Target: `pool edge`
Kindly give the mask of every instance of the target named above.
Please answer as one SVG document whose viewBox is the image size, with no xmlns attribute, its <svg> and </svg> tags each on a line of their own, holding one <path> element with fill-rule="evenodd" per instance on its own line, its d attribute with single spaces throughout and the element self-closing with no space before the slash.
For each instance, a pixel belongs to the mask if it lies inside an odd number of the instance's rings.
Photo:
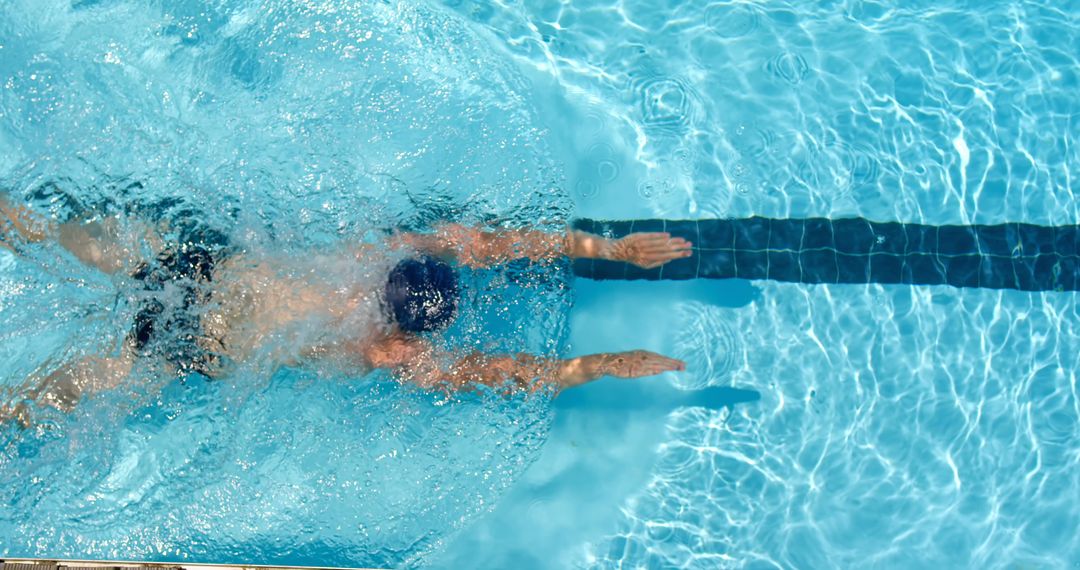
<svg viewBox="0 0 1080 570">
<path fill-rule="evenodd" d="M 250 564 L 175 563 L 167 562 L 119 561 L 52 559 L 17 558 L 0 558 L 0 570 L 53 570 L 94 568 L 99 569 L 111 568 L 116 569 L 142 569 L 151 568 L 161 570 L 219 570 L 253 569 L 268 570 L 383 570 L 375 568 L 319 566 L 281 566 Z"/>
</svg>

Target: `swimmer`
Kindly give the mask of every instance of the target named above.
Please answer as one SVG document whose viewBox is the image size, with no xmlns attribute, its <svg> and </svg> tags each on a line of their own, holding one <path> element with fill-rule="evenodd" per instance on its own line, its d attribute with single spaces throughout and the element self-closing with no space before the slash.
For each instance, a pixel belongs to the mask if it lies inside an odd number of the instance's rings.
<svg viewBox="0 0 1080 570">
<path fill-rule="evenodd" d="M 49 222 L 0 196 L 0 246 L 17 253 L 29 243 L 54 241 L 88 266 L 119 277 L 142 293 L 134 324 L 113 356 L 89 356 L 41 375 L 24 385 L 22 402 L 0 410 L 0 416 L 29 423 L 29 402 L 69 411 L 84 393 L 117 387 L 140 358 L 159 358 L 176 374 L 198 373 L 215 378 L 250 359 L 261 358 L 273 368 L 314 361 L 331 361 L 355 370 L 388 369 L 398 378 L 426 389 L 461 390 L 479 384 L 512 390 L 567 389 L 605 376 L 636 378 L 685 369 L 684 362 L 644 350 L 596 354 L 558 360 L 530 355 L 452 354 L 440 351 L 425 335 L 446 329 L 457 316 L 459 288 L 454 264 L 483 269 L 523 258 L 546 262 L 560 257 L 615 260 L 650 269 L 692 254 L 692 243 L 665 233 L 638 233 L 614 240 L 580 231 L 486 230 L 453 223 L 440 224 L 430 233 L 395 233 L 378 245 L 362 244 L 342 246 L 337 251 L 308 251 L 284 255 L 233 251 L 220 233 L 208 230 L 181 231 L 181 243 L 167 244 L 158 230 L 131 220 Z M 160 252 L 149 260 L 140 253 L 148 249 Z"/>
</svg>

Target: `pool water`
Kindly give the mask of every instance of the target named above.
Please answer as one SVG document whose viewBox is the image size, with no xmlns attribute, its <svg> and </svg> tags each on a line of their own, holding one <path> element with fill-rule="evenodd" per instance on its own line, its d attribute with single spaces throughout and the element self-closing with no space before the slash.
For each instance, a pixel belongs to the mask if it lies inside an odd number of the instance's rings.
<svg viewBox="0 0 1080 570">
<path fill-rule="evenodd" d="M 155 225 L 175 240 L 191 225 L 222 231 L 236 251 L 290 254 L 373 241 L 389 227 L 422 227 L 437 219 L 561 225 L 570 207 L 521 80 L 509 63 L 493 58 L 459 17 L 425 4 L 299 3 L 6 2 L 0 4 L 0 72 L 5 86 L 0 114 L 0 184 L 6 197 L 55 220 L 118 219 L 121 233 L 137 233 L 136 220 Z M 397 386 L 385 375 L 307 365 L 275 370 L 266 358 L 255 357 L 218 382 L 173 378 L 148 360 L 119 387 L 85 398 L 71 414 L 39 409 L 31 431 L 4 424 L 0 446 L 0 557 L 124 559 L 383 567 L 417 563 L 439 548 L 446 537 L 487 510 L 534 459 L 550 426 L 550 396 L 505 398 L 493 393 L 446 396 Z M 116 354 L 145 296 L 174 303 L 169 287 L 153 293 L 124 277 L 109 277 L 83 266 L 57 246 L 46 244 L 3 256 L 0 278 L 1 398 L 8 405 L 25 398 L 19 385 L 87 355 Z M 460 349 L 555 354 L 565 343 L 568 274 L 558 266 L 463 273 L 463 312 L 446 340 Z"/>
<path fill-rule="evenodd" d="M 505 568 L 1076 568 L 1080 563 L 1080 335 L 1076 294 L 900 285 L 818 285 L 732 280 L 653 282 L 571 281 L 566 265 L 466 274 L 471 308 L 452 341 L 491 350 L 573 355 L 642 347 L 685 359 L 689 371 L 636 381 L 603 380 L 552 398 L 472 394 L 448 399 L 368 377 L 297 368 L 271 373 L 254 366 L 223 382 L 171 381 L 147 371 L 120 389 L 87 399 L 71 414 L 46 414 L 38 430 L 3 432 L 0 451 L 0 556 L 119 558 L 284 564 Z M 852 217 L 923 224 L 1080 224 L 1074 188 L 1080 162 L 1080 2 L 1061 2 L 692 2 L 284 1 L 0 0 L 0 187 L 52 217 L 139 211 L 168 219 L 192 209 L 245 247 L 323 247 L 390 226 L 420 227 L 438 218 L 558 227 L 568 219 Z M 104 350 L 130 326 L 133 305 L 121 285 L 45 246 L 18 258 L 0 252 L 0 300 L 4 399 L 23 378 L 73 356 Z"/>
<path fill-rule="evenodd" d="M 539 460 L 496 511 L 450 548 L 442 567 L 460 566 L 488 551 L 479 567 L 510 567 L 525 559 L 534 567 L 645 568 L 1073 568 L 1080 564 L 1080 470 L 1076 294 L 901 286 L 717 282 L 702 284 L 577 282 L 570 346 L 574 353 L 640 346 L 687 359 L 689 372 L 628 385 L 610 379 L 555 400 L 555 426 Z M 878 221 L 939 224 L 1003 223 L 1077 224 L 1078 61 L 1080 4 L 1023 2 L 710 2 L 526 3 L 485 10 L 482 3 L 453 3 L 456 11 L 492 31 L 537 84 L 561 90 L 568 101 L 541 104 L 564 148 L 578 215 L 596 218 L 862 217 Z M 728 386 L 727 407 L 671 406 L 665 390 Z"/>
</svg>

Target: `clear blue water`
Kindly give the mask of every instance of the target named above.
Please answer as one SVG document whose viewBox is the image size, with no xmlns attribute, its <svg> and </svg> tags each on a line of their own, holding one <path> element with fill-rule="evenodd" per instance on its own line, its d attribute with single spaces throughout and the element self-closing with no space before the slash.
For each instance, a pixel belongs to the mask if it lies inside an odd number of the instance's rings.
<svg viewBox="0 0 1080 570">
<path fill-rule="evenodd" d="M 461 338 L 496 349 L 572 354 L 641 347 L 686 358 L 689 372 L 634 382 L 602 381 L 555 399 L 437 398 L 367 378 L 325 378 L 301 369 L 267 377 L 256 370 L 213 386 L 165 384 L 159 397 L 138 396 L 138 384 L 98 397 L 31 435 L 6 434 L 0 461 L 0 555 L 158 558 L 271 563 L 455 567 L 918 568 L 1076 568 L 1080 562 L 1080 332 L 1075 294 L 896 286 L 806 285 L 759 282 L 575 284 L 533 297 L 534 285 L 561 280 L 508 273 L 473 277 L 477 312 Z M 315 246 L 361 234 L 365 229 L 442 216 L 556 223 L 567 218 L 825 216 L 942 224 L 1015 222 L 1078 224 L 1080 3 L 1074 2 L 478 2 L 181 2 L 0 0 L 0 183 L 21 198 L 52 181 L 89 203 L 135 203 L 123 189 L 140 180 L 150 197 L 187 199 L 248 242 Z M 101 346 L 127 328 L 132 312 L 112 282 L 44 250 L 29 259 L 2 258 L 3 380 L 10 385 L 42 365 Z M 37 200 L 37 208 L 63 217 L 65 203 Z M 685 397 L 704 387 L 723 388 L 706 399 Z"/>
</svg>

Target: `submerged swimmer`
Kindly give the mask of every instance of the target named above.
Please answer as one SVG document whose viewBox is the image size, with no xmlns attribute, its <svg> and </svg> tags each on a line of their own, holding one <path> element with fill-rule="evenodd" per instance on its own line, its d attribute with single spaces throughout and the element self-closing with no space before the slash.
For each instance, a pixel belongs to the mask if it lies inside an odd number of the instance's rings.
<svg viewBox="0 0 1080 570">
<path fill-rule="evenodd" d="M 489 267 L 523 258 L 541 261 L 562 257 L 616 260 L 650 269 L 692 254 L 690 242 L 664 233 L 638 233 L 614 240 L 572 229 L 561 233 L 532 230 L 487 231 L 457 224 L 442 224 L 430 233 L 396 233 L 384 243 L 281 255 L 231 251 L 220 234 L 210 231 L 181 233 L 182 243 L 169 245 L 152 229 L 125 233 L 115 217 L 106 222 L 52 224 L 0 197 L 0 247 L 17 252 L 29 242 L 55 241 L 83 262 L 109 274 L 128 275 L 141 294 L 134 324 L 115 355 L 88 356 L 26 383 L 20 403 L 0 410 L 0 415 L 29 423 L 29 403 L 69 410 L 85 392 L 117 387 L 140 359 L 159 358 L 177 374 L 200 373 L 213 378 L 250 359 L 263 358 L 272 367 L 322 360 L 362 369 L 389 369 L 397 378 L 431 389 L 466 389 L 474 384 L 535 390 L 549 386 L 562 390 L 606 376 L 633 378 L 686 369 L 683 362 L 643 350 L 556 359 L 527 355 L 491 355 L 475 352 L 463 356 L 442 352 L 423 335 L 444 329 L 456 318 L 459 289 L 454 263 L 474 268 Z M 159 252 L 152 260 L 139 258 L 146 245 Z"/>
</svg>

